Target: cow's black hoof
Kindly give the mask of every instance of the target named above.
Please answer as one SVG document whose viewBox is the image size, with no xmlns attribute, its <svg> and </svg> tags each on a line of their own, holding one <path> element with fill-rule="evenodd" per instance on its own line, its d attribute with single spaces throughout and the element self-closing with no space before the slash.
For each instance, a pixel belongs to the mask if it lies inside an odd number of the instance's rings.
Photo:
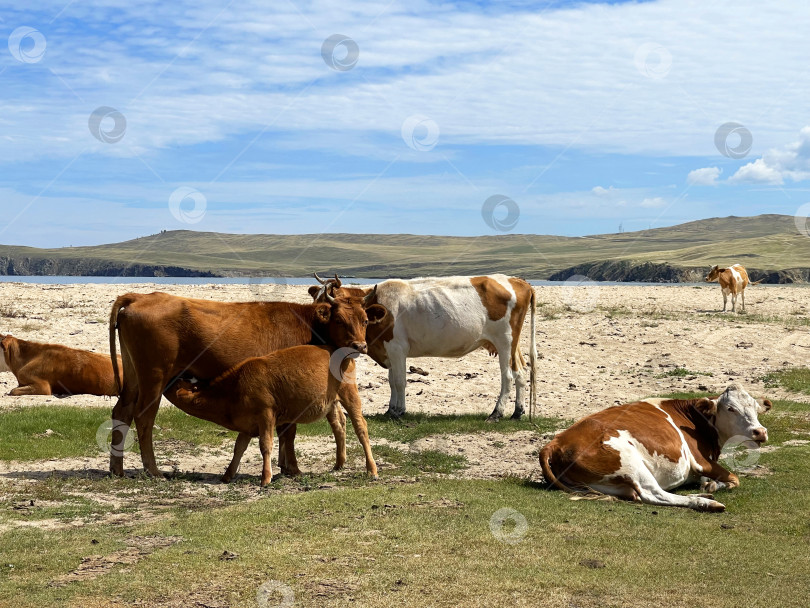
<svg viewBox="0 0 810 608">
<path fill-rule="evenodd" d="M 487 424 L 488 423 L 496 423 L 500 421 L 502 417 L 501 415 L 493 414 L 486 419 Z"/>
</svg>

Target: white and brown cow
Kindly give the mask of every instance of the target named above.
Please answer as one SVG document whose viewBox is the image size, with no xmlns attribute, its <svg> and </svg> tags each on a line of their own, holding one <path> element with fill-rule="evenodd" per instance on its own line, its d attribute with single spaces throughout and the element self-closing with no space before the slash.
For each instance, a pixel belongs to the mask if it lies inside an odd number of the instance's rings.
<svg viewBox="0 0 810 608">
<path fill-rule="evenodd" d="M 689 482 L 701 481 L 703 493 L 739 486 L 738 477 L 717 463 L 721 450 L 727 442 L 760 444 L 768 440 L 767 429 L 760 424 L 757 414 L 772 408 L 769 400 L 756 401 L 737 384 L 732 384 L 719 397 L 684 400 L 670 399 L 651 399 L 609 408 L 584 418 L 558 435 L 540 451 L 540 463 L 544 476 L 549 483 L 569 492 L 594 492 L 661 506 L 679 506 L 704 511 L 722 511 L 726 508 L 709 494 L 678 495 L 668 491 Z"/>
<path fill-rule="evenodd" d="M 723 313 L 726 309 L 728 296 L 731 295 L 732 301 L 732 312 L 736 312 L 736 303 L 738 295 L 742 297 L 741 308 L 741 312 L 745 312 L 745 300 L 744 291 L 749 284 L 755 285 L 760 282 L 749 283 L 749 278 L 746 270 L 741 264 L 735 264 L 726 268 L 721 268 L 717 265 L 713 266 L 710 270 L 709 274 L 705 277 L 705 282 L 719 282 L 723 296 Z"/>
<path fill-rule="evenodd" d="M 466 277 L 462 276 L 388 280 L 378 284 L 374 300 L 390 312 L 385 322 L 367 328 L 368 355 L 388 371 L 391 394 L 387 414 L 397 418 L 405 413 L 406 359 L 413 357 L 461 357 L 481 347 L 498 356 L 501 375 L 501 388 L 495 407 L 488 420 L 497 421 L 503 417 L 513 378 L 516 386 L 515 410 L 511 418 L 520 418 L 524 412 L 526 385 L 526 362 L 519 348 L 519 340 L 526 314 L 530 311 L 529 404 L 531 413 L 535 404 L 536 384 L 535 297 L 533 288 L 525 280 L 499 274 L 486 276 Z M 342 287 L 338 278 L 309 289 L 316 302 L 330 292 L 336 296 L 371 296 L 372 290 Z"/>
</svg>

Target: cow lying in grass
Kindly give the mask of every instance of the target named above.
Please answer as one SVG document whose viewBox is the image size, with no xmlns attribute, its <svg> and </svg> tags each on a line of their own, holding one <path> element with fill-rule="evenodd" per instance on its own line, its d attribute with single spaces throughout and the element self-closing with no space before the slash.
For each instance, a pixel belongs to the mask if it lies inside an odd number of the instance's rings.
<svg viewBox="0 0 810 608">
<path fill-rule="evenodd" d="M 16 338 L 11 335 L 0 335 L 0 347 L 2 354 L 0 361 L 0 371 L 9 371 L 15 375 L 19 385 L 10 391 L 9 395 L 42 395 L 87 394 L 113 396 L 118 394 L 110 356 L 70 348 L 62 345 L 39 343 Z"/>
<path fill-rule="evenodd" d="M 757 414 L 771 409 L 770 400 L 758 402 L 737 384 L 731 384 L 720 397 L 684 400 L 670 399 L 651 399 L 609 408 L 586 417 L 558 435 L 540 451 L 540 465 L 547 481 L 566 491 L 600 493 L 661 506 L 679 506 L 704 511 L 722 511 L 726 508 L 709 494 L 676 495 L 667 491 L 691 481 L 702 481 L 702 492 L 739 486 L 738 477 L 720 465 L 718 460 L 722 447 L 730 440 L 760 444 L 768 440 L 767 430 L 759 423 Z"/>
<path fill-rule="evenodd" d="M 336 470 L 345 464 L 345 419 L 341 425 L 336 402 L 340 403 L 346 411 L 365 452 L 367 472 L 377 479 L 377 468 L 372 455 L 365 420 L 362 414 L 361 403 L 354 379 L 354 362 L 350 356 L 341 357 L 348 349 L 333 349 L 323 346 L 305 345 L 284 349 L 262 357 L 250 358 L 222 374 L 207 385 L 193 383 L 179 378 L 167 388 L 165 394 L 178 408 L 191 415 L 211 421 L 238 432 L 233 458 L 222 479 L 226 483 L 236 474 L 243 454 L 252 437 L 258 436 L 263 462 L 261 485 L 266 486 L 272 479 L 271 458 L 274 430 L 277 425 L 288 423 L 311 423 L 328 416 L 334 432 L 342 426 L 344 433 L 335 432 L 337 447 Z"/>
</svg>

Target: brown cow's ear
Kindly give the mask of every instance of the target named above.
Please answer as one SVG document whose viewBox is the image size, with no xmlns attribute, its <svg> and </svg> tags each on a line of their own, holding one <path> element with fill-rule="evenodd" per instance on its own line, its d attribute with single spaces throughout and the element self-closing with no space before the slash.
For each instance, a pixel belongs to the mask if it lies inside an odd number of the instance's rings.
<svg viewBox="0 0 810 608">
<path fill-rule="evenodd" d="M 368 317 L 368 321 L 370 325 L 379 323 L 383 321 L 388 313 L 388 310 L 383 306 L 379 304 L 374 304 L 365 309 L 365 310 Z"/>
<path fill-rule="evenodd" d="M 325 303 L 321 303 L 316 306 L 315 313 L 315 319 L 323 323 L 327 323 L 330 319 L 331 315 L 331 306 Z"/>
<path fill-rule="evenodd" d="M 705 415 L 715 415 L 717 412 L 717 401 L 706 398 L 702 398 L 695 403 L 695 409 Z"/>
<path fill-rule="evenodd" d="M 758 413 L 766 413 L 772 409 L 772 402 L 767 399 L 757 399 L 758 407 Z"/>
<path fill-rule="evenodd" d="M 322 287 L 313 285 L 308 288 L 308 292 L 311 297 L 315 300 L 316 300 L 319 292 L 321 291 Z"/>
</svg>

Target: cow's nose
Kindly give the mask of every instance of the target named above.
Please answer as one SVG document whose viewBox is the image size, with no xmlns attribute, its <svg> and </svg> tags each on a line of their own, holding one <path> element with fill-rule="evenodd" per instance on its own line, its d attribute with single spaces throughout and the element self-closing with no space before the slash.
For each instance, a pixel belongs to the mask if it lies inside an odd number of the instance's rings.
<svg viewBox="0 0 810 608">
<path fill-rule="evenodd" d="M 354 349 L 361 353 L 365 354 L 367 351 L 367 346 L 366 342 L 353 342 L 351 345 Z"/>
<path fill-rule="evenodd" d="M 752 433 L 752 439 L 758 443 L 762 443 L 767 442 L 768 436 L 767 429 L 763 427 L 759 427 L 754 429 Z"/>
</svg>

